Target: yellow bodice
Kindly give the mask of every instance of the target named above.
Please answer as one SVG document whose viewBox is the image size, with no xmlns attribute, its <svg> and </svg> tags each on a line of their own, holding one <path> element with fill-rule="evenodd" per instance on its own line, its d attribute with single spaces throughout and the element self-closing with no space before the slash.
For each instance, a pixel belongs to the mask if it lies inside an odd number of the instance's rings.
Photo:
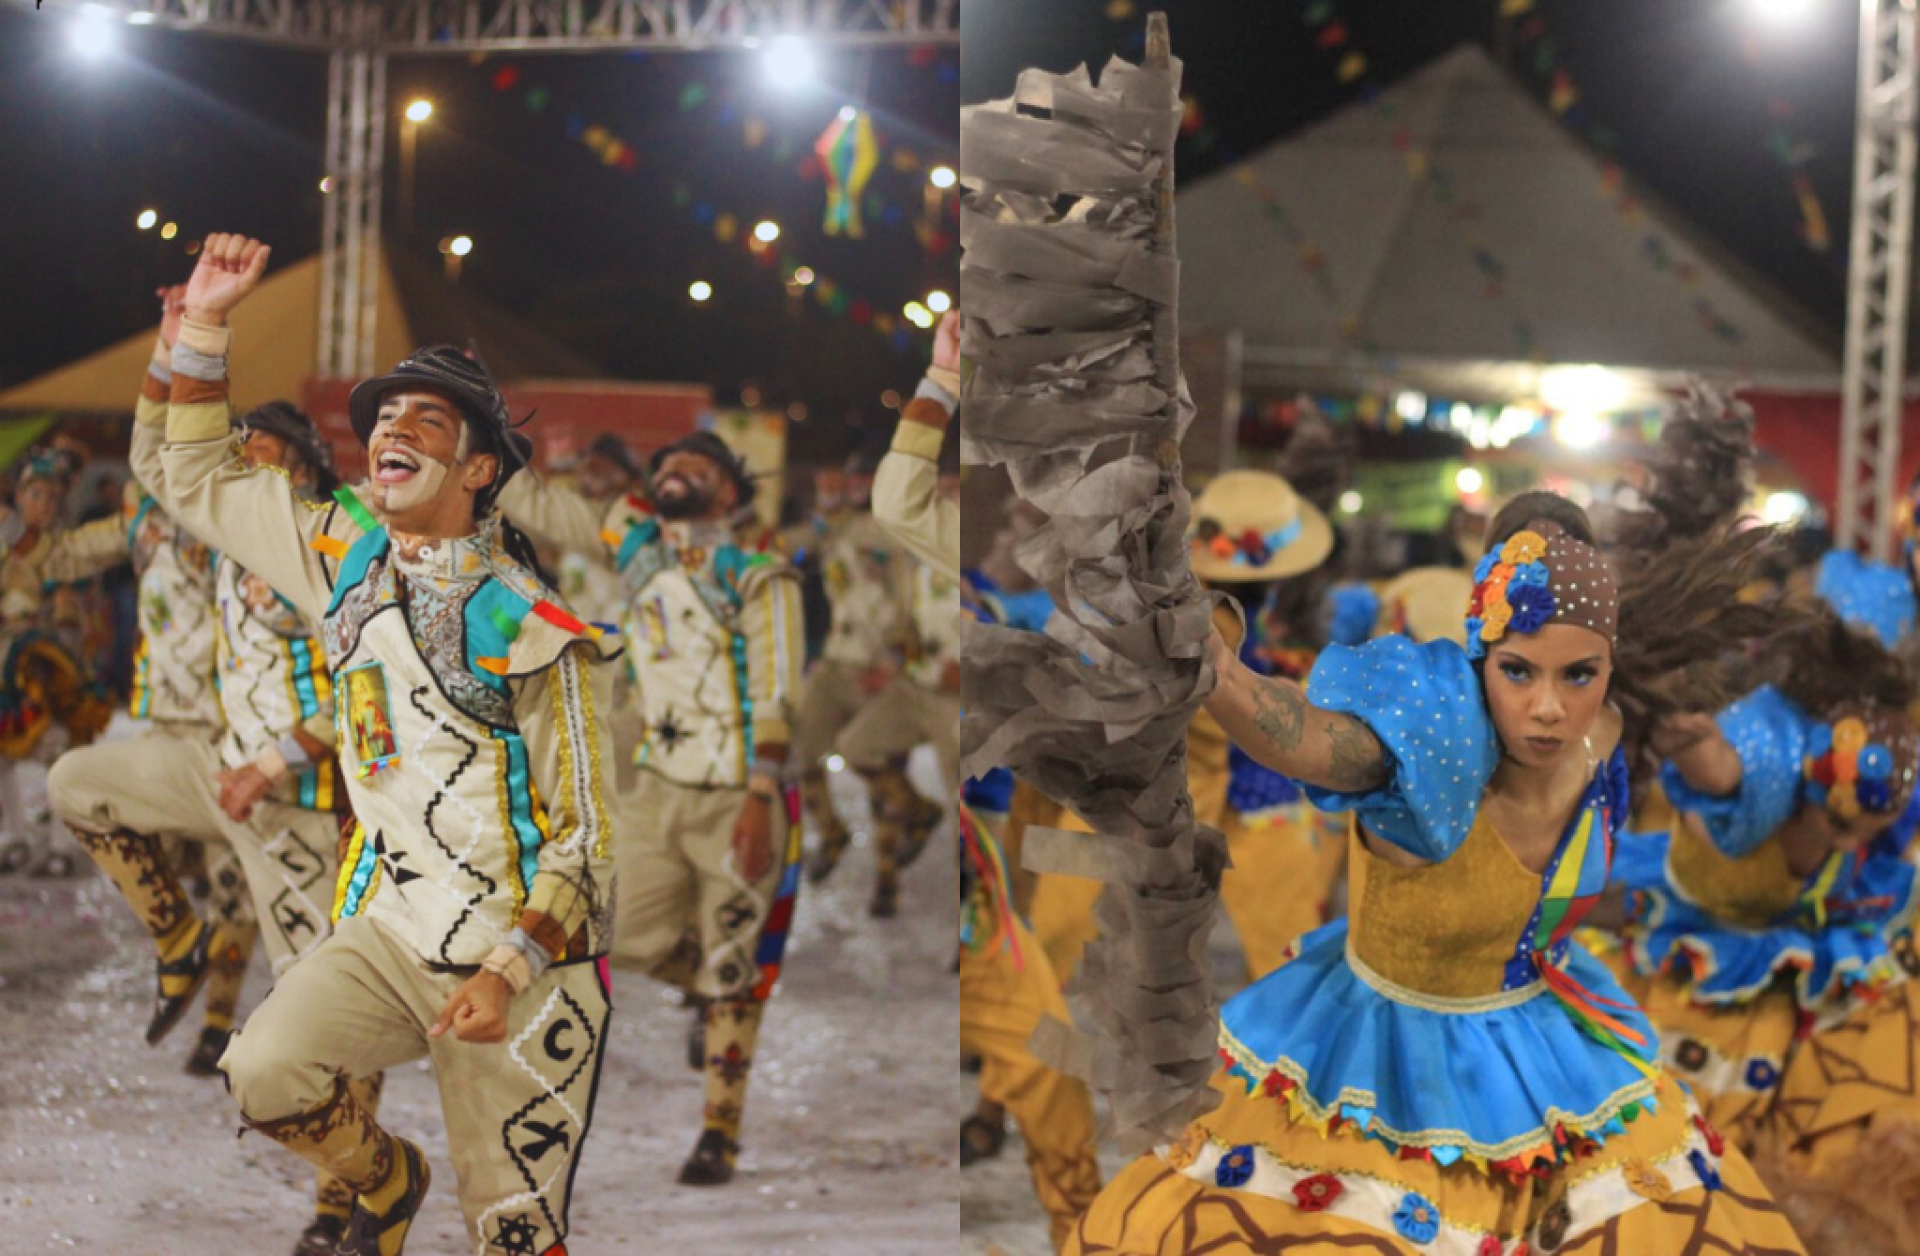
<svg viewBox="0 0 1920 1256">
<path fill-rule="evenodd" d="M 1719 919 L 1737 927 L 1762 928 L 1793 907 L 1803 891 L 1804 879 L 1790 871 L 1784 846 L 1771 835 L 1754 850 L 1736 859 L 1723 853 L 1688 818 L 1678 816 L 1669 834 L 1668 873 L 1672 883 L 1690 902 Z"/>
<path fill-rule="evenodd" d="M 1370 974 L 1405 990 L 1440 999 L 1502 999 L 1507 966 L 1540 898 L 1542 878 L 1522 865 L 1483 814 L 1458 850 L 1446 861 L 1402 868 L 1372 853 L 1360 838 L 1357 820 L 1350 828 L 1350 951 L 1363 978 Z"/>
</svg>

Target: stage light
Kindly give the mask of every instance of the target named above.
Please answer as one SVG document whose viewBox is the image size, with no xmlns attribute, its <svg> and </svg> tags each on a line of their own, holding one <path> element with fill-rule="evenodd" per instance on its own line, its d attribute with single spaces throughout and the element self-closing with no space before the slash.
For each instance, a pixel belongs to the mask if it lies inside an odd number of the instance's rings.
<svg viewBox="0 0 1920 1256">
<path fill-rule="evenodd" d="M 319 182 L 319 190 L 324 194 L 330 194 L 333 189 L 333 179 L 329 176 L 322 178 Z"/>
<path fill-rule="evenodd" d="M 1758 19 L 1777 28 L 1797 27 L 1803 24 L 1816 8 L 1815 0 L 1747 0 L 1746 8 Z"/>
<path fill-rule="evenodd" d="M 857 117 L 857 111 L 855 107 L 851 105 L 845 105 L 838 112 L 838 116 L 841 121 L 848 122 L 854 121 Z"/>
<path fill-rule="evenodd" d="M 430 101 L 423 99 L 416 99 L 407 106 L 404 115 L 407 121 L 416 124 L 424 122 L 430 118 L 434 110 L 434 106 Z"/>
<path fill-rule="evenodd" d="M 930 172 L 929 179 L 933 186 L 940 189 L 952 188 L 957 183 L 957 175 L 952 168 L 943 165 L 934 167 Z"/>
<path fill-rule="evenodd" d="M 449 245 L 448 251 L 454 256 L 463 258 L 470 254 L 473 248 L 473 241 L 468 237 L 463 235 L 454 238 Z"/>
<path fill-rule="evenodd" d="M 1631 388 L 1627 379 L 1618 373 L 1598 365 L 1552 367 L 1543 373 L 1540 383 L 1540 399 L 1551 409 L 1558 411 L 1577 411 L 1592 415 L 1608 413 L 1622 408 L 1630 396 Z"/>
<path fill-rule="evenodd" d="M 1605 441 L 1610 433 L 1609 423 L 1600 415 L 1589 411 L 1572 411 L 1559 415 L 1553 432 L 1560 443 L 1571 449 L 1582 450 L 1590 449 Z"/>
<path fill-rule="evenodd" d="M 1461 468 L 1455 475 L 1455 487 L 1461 494 L 1470 495 L 1479 493 L 1484 488 L 1484 475 L 1476 468 L 1470 466 Z"/>
<path fill-rule="evenodd" d="M 813 283 L 815 279 L 815 275 L 811 268 L 802 265 L 794 271 L 792 278 L 793 283 L 800 286 L 807 286 Z"/>
<path fill-rule="evenodd" d="M 688 293 L 691 299 L 696 302 L 705 302 L 712 296 L 714 289 L 708 281 L 695 281 L 689 286 Z"/>
<path fill-rule="evenodd" d="M 144 231 L 153 228 L 159 219 L 156 211 L 149 209 L 141 212 L 136 219 L 136 224 L 139 230 Z"/>
<path fill-rule="evenodd" d="M 177 223 L 169 221 L 162 226 L 160 230 L 160 237 L 164 240 L 171 240 L 175 238 L 178 233 L 178 228 Z"/>
<path fill-rule="evenodd" d="M 917 301 L 911 301 L 906 304 L 903 311 L 905 317 L 917 326 L 923 329 L 931 327 L 934 321 L 934 315 L 926 306 Z"/>
<path fill-rule="evenodd" d="M 1410 423 L 1419 422 L 1424 418 L 1427 408 L 1427 398 L 1422 392 L 1408 390 L 1398 393 L 1393 400 L 1394 412 L 1404 421 Z"/>
<path fill-rule="evenodd" d="M 812 80 L 815 68 L 815 57 L 810 47 L 800 38 L 793 36 L 780 36 L 773 40 L 761 59 L 769 81 L 779 89 L 790 90 L 803 86 Z"/>
<path fill-rule="evenodd" d="M 1364 508 L 1364 498 L 1358 490 L 1347 490 L 1340 495 L 1338 505 L 1341 512 L 1351 515 L 1357 514 Z"/>
<path fill-rule="evenodd" d="M 943 314 L 952 308 L 952 300 L 948 293 L 941 290 L 934 290 L 928 294 L 925 303 L 928 309 L 935 314 Z"/>
<path fill-rule="evenodd" d="M 1802 493 L 1787 491 L 1768 492 L 1763 504 L 1762 517 L 1764 522 L 1770 525 L 1782 525 L 1796 523 L 1809 513 L 1811 507 L 1808 499 Z"/>
<path fill-rule="evenodd" d="M 69 46 L 75 54 L 85 60 L 99 60 L 114 50 L 117 40 L 117 34 L 111 19 L 115 11 L 101 6 L 87 5 L 73 20 L 68 31 Z"/>
<path fill-rule="evenodd" d="M 126 20 L 129 25 L 142 26 L 154 24 L 157 20 L 157 16 L 151 12 L 145 11 L 133 11 L 126 14 Z"/>
<path fill-rule="evenodd" d="M 753 232 L 754 238 L 764 243 L 772 243 L 780 237 L 781 230 L 777 223 L 770 220 L 763 220 L 756 225 Z"/>
</svg>

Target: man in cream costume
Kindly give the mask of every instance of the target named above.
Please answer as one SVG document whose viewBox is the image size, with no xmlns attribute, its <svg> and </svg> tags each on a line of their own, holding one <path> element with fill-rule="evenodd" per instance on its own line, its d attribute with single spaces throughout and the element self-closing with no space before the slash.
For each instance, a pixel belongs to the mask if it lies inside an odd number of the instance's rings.
<svg viewBox="0 0 1920 1256">
<path fill-rule="evenodd" d="M 755 484 L 741 461 L 715 434 L 701 431 L 653 453 L 651 498 L 629 495 L 608 512 L 576 494 L 523 481 L 508 487 L 500 506 L 509 518 L 564 549 L 580 549 L 597 539 L 625 584 L 627 657 L 638 679 L 645 729 L 639 753 L 640 782 L 620 844 L 619 938 L 614 957 L 704 999 L 705 1106 L 702 1132 L 679 1177 L 684 1185 L 717 1185 L 731 1180 L 738 1151 L 744 1099 L 764 1005 L 756 953 L 783 871 L 772 836 L 786 829 L 779 784 L 787 757 L 789 708 L 805 657 L 799 580 L 777 554 L 740 549 L 730 521 L 751 502 Z"/>
<path fill-rule="evenodd" d="M 140 572 L 141 648 L 137 658 L 133 711 L 154 723 L 140 739 L 95 744 L 63 755 L 49 775 L 49 800 L 153 934 L 161 965 L 157 1010 L 146 1036 L 155 1043 L 186 1011 L 202 980 L 207 984 L 206 1023 L 188 1069 L 214 1076 L 231 1034 L 240 988 L 261 920 L 276 973 L 319 945 L 330 931 L 329 905 L 337 863 L 331 686 L 310 625 L 260 580 L 189 536 L 148 496 L 118 538 Z M 250 465 L 276 467 L 308 495 L 334 487 L 329 454 L 309 419 L 285 403 L 270 403 L 241 420 L 243 456 Z M 159 453 L 171 380 L 171 339 L 180 319 L 176 293 L 142 389 L 130 459 L 139 483 L 164 492 Z M 321 1171 L 314 1219 L 294 1249 L 296 1256 L 331 1253 L 346 1227 L 354 1195 L 339 1179 Z M 208 843 L 211 921 L 200 921 L 187 902 L 156 839 L 190 839 Z M 364 1102 L 375 1101 L 378 1078 L 354 1081 Z"/>
<path fill-rule="evenodd" d="M 902 548 L 877 525 L 868 506 L 872 479 L 856 465 L 849 473 L 816 478 L 822 496 L 813 530 L 832 612 L 829 631 L 819 660 L 812 664 L 794 720 L 793 760 L 820 842 L 808 867 L 809 880 L 820 881 L 832 873 L 851 841 L 851 833 L 835 809 L 827 787 L 826 760 L 841 732 L 875 701 L 887 681 L 888 666 L 910 641 L 902 591 L 912 589 L 913 565 Z M 900 767 L 883 754 L 878 768 L 861 767 L 873 796 L 879 839 L 875 847 L 881 868 L 874 895 L 875 914 L 886 914 L 893 901 L 894 862 L 901 861 L 897 850 L 903 838 L 915 854 L 942 816 L 940 807 L 914 794 Z M 836 485 L 841 496 L 837 502 L 830 497 Z"/>
<path fill-rule="evenodd" d="M 366 501 L 347 489 L 323 506 L 302 502 L 287 479 L 234 458 L 226 403 L 227 314 L 258 286 L 268 248 L 239 235 L 208 236 L 188 288 L 166 420 L 164 504 L 183 525 L 263 579 L 302 614 L 317 621 L 337 691 L 343 778 L 357 821 L 340 866 L 334 934 L 289 969 L 233 1040 L 221 1063 L 247 1125 L 346 1181 L 357 1198 L 340 1254 L 398 1254 L 430 1183 L 420 1149 L 382 1129 L 344 1081 L 428 1057 L 439 1084 L 471 1252 L 563 1253 L 572 1176 L 590 1119 L 609 1007 L 600 958 L 612 927 L 611 835 L 596 714 L 594 631 L 558 604 L 530 564 L 530 550 L 491 510 L 501 484 L 525 463 L 530 443 L 511 429 L 504 400 L 485 371 L 452 349 L 426 349 L 355 389 L 348 408 L 373 468 Z M 388 742 L 357 754 L 350 728 L 386 727 Z"/>
</svg>

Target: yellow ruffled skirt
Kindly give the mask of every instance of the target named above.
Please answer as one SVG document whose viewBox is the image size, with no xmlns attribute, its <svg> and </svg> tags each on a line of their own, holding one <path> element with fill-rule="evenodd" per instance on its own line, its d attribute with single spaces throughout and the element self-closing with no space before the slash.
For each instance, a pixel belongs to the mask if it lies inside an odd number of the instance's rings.
<svg viewBox="0 0 1920 1256">
<path fill-rule="evenodd" d="M 1101 1192 L 1062 1250 L 1087 1256 L 1180 1256 L 1191 1253 L 1373 1252 L 1425 1256 L 1520 1256 L 1524 1253 L 1578 1253 L 1582 1256 L 1684 1256 L 1702 1252 L 1778 1256 L 1805 1252 L 1792 1225 L 1743 1156 L 1700 1120 L 1670 1076 L 1659 1078 L 1657 1110 L 1638 1117 L 1622 1135 L 1575 1156 L 1551 1173 L 1512 1180 L 1462 1161 L 1445 1168 L 1427 1159 L 1404 1159 L 1346 1125 L 1329 1135 L 1291 1118 L 1286 1106 L 1221 1073 L 1213 1084 L 1224 1095 L 1220 1108 L 1191 1124 L 1181 1141 L 1135 1160 Z"/>
</svg>

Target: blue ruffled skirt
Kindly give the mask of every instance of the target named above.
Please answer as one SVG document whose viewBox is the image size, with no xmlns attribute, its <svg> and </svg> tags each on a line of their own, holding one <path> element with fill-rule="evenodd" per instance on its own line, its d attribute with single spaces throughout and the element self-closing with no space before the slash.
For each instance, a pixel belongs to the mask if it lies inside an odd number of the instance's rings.
<svg viewBox="0 0 1920 1256">
<path fill-rule="evenodd" d="M 1826 1001 L 1845 997 L 1855 986 L 1895 980 L 1902 973 L 1890 947 L 1890 934 L 1913 913 L 1916 869 L 1896 854 L 1874 849 L 1837 886 L 1830 900 L 1841 903 L 1823 928 L 1800 916 L 1759 930 L 1732 926 L 1689 903 L 1667 879 L 1668 833 L 1623 835 L 1616 848 L 1612 880 L 1641 895 L 1633 956 L 1637 968 L 1651 975 L 1677 959 L 1687 965 L 1693 999 L 1703 1003 L 1743 1003 L 1773 985 L 1782 974 L 1791 973 L 1801 1006 L 1811 1010 Z"/>
<path fill-rule="evenodd" d="M 1493 1161 L 1543 1154 L 1559 1159 L 1570 1135 L 1602 1141 L 1652 1105 L 1653 1081 L 1637 1064 L 1586 1034 L 1555 995 L 1543 990 L 1523 1002 L 1486 1011 L 1437 1011 L 1388 998 L 1359 977 L 1346 960 L 1347 922 L 1340 920 L 1303 937 L 1299 955 L 1228 1002 L 1222 1013 L 1222 1051 L 1247 1083 L 1273 1085 L 1272 1073 L 1293 1082 L 1288 1091 L 1310 1120 L 1346 1119 L 1392 1146 L 1424 1148 L 1442 1165 L 1466 1155 Z M 1577 944 L 1569 947 L 1568 975 L 1594 995 L 1626 1006 L 1608 1012 L 1652 1042 L 1655 1029 L 1604 967 Z"/>
</svg>

